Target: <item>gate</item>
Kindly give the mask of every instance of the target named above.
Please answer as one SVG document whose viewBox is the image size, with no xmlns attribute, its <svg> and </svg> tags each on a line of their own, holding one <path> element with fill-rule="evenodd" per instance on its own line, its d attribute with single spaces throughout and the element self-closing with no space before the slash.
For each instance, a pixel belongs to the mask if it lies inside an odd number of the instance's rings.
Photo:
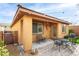
<svg viewBox="0 0 79 59">
<path fill-rule="evenodd" d="M 18 32 L 16 31 L 6 31 L 2 32 L 2 34 L 0 36 L 4 41 L 5 44 L 11 44 L 18 43 Z M 0 31 L 0 33 L 1 33 L 1 32 Z"/>
</svg>

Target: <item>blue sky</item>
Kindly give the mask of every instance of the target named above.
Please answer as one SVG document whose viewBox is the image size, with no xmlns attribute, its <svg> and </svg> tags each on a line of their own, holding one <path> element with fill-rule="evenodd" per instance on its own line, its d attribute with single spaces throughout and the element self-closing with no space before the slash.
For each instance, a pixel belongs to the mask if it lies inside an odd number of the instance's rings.
<svg viewBox="0 0 79 59">
<path fill-rule="evenodd" d="M 72 4 L 68 4 L 64 3 L 66 4 L 62 3 L 27 3 L 25 4 L 21 4 L 25 7 L 33 10 L 40 12 L 53 16 L 67 21 L 71 22 L 76 25 L 78 25 L 79 23 L 79 4 L 74 4 L 76 3 Z M 13 18 L 17 9 L 17 4 L 10 4 L 12 3 L 6 4 L 0 3 L 0 23 L 11 23 L 13 20 Z"/>
</svg>

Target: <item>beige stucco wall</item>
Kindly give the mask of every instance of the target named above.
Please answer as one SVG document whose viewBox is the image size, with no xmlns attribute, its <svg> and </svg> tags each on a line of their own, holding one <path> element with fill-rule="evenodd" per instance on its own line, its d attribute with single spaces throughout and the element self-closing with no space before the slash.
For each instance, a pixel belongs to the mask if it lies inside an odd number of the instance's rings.
<svg viewBox="0 0 79 59">
<path fill-rule="evenodd" d="M 29 16 L 24 16 L 23 19 L 23 42 L 25 50 L 26 51 L 31 49 L 32 47 L 32 18 Z"/>
<path fill-rule="evenodd" d="M 33 18 L 36 18 L 31 16 L 26 16 L 27 15 L 23 16 L 18 22 L 12 26 L 12 29 L 14 32 L 15 30 L 18 31 L 18 41 L 19 43 L 23 43 L 25 49 L 25 51 L 30 50 L 32 48 L 32 41 L 35 41 L 36 40 L 36 35 L 33 35 L 33 33 L 32 33 L 32 21 L 33 21 Z M 43 22 L 43 25 L 44 25 L 44 30 L 43 30 L 44 32 L 43 32 L 43 36 L 47 38 L 50 38 L 50 35 L 51 35 L 51 28 L 50 28 L 51 26 L 50 26 L 50 23 L 47 23 L 47 22 Z M 61 38 L 68 33 L 68 25 L 67 25 L 67 33 L 62 33 L 62 26 L 61 27 L 62 23 L 59 23 L 57 24 L 57 36 L 58 38 Z M 21 25 L 20 21 L 23 20 L 23 31 L 21 31 L 21 28 L 20 25 Z M 21 35 L 21 32 L 23 35 Z M 53 25 L 53 24 L 52 24 Z M 22 32 L 23 32 L 23 33 Z"/>
<path fill-rule="evenodd" d="M 22 43 L 26 52 L 27 50 L 30 50 L 32 48 L 32 18 L 30 16 L 23 16 L 16 24 L 13 25 L 12 28 L 13 31 L 18 31 L 18 41 L 19 43 Z M 21 31 L 21 20 L 23 20 L 23 31 Z M 23 35 L 20 35 L 23 34 Z M 22 33 L 22 32 L 24 32 Z"/>
<path fill-rule="evenodd" d="M 50 23 L 44 23 L 44 31 L 43 36 L 47 38 L 48 40 L 50 37 L 50 31 L 51 33 Z"/>
<path fill-rule="evenodd" d="M 20 34 L 20 19 L 16 24 L 15 23 L 13 27 L 11 27 L 12 31 L 18 31 L 18 41 L 21 45 L 22 42 Z"/>
<path fill-rule="evenodd" d="M 51 28 L 50 27 L 50 23 L 47 23 L 43 22 L 42 25 L 43 25 L 43 29 L 42 36 L 48 39 L 50 38 Z M 33 36 L 32 40 L 33 40 L 34 43 L 37 39 L 36 38 L 37 34 L 32 34 Z M 40 23 L 39 21 L 38 23 Z"/>
<path fill-rule="evenodd" d="M 62 23 L 58 23 L 57 29 L 58 31 L 57 32 L 57 36 L 58 38 L 62 38 L 66 35 L 68 35 L 69 29 L 67 24 L 66 27 L 66 32 L 62 32 L 62 26 L 63 24 Z"/>
</svg>

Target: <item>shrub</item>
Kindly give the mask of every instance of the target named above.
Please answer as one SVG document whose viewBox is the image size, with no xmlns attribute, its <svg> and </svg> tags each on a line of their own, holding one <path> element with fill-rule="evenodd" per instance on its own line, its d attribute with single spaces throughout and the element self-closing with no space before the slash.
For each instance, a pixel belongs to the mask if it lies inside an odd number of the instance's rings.
<svg viewBox="0 0 79 59">
<path fill-rule="evenodd" d="M 69 38 L 69 41 L 74 43 L 79 44 L 79 37 L 75 37 L 77 38 Z"/>
<path fill-rule="evenodd" d="M 79 37 L 76 38 L 76 43 L 79 44 Z"/>
<path fill-rule="evenodd" d="M 70 37 L 67 35 L 63 37 L 66 39 L 68 39 Z"/>
<path fill-rule="evenodd" d="M 4 46 L 4 41 L 1 41 L 0 39 L 0 56 L 9 56 L 9 54 L 8 49 L 7 51 L 5 44 Z"/>
<path fill-rule="evenodd" d="M 76 34 L 72 33 L 68 36 L 71 38 L 76 38 L 77 37 Z"/>
<path fill-rule="evenodd" d="M 74 33 L 74 31 L 70 29 L 69 32 L 69 34 Z"/>
<path fill-rule="evenodd" d="M 79 44 L 79 39 L 75 42 L 78 44 Z"/>
<path fill-rule="evenodd" d="M 79 35 L 78 37 L 75 38 L 78 39 L 79 39 Z"/>
</svg>

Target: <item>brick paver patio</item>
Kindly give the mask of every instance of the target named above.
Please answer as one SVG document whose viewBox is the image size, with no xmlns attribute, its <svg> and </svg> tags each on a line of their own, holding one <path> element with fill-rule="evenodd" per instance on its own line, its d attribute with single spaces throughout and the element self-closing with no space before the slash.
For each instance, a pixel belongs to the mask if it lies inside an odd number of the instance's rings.
<svg viewBox="0 0 79 59">
<path fill-rule="evenodd" d="M 53 40 L 48 41 L 44 42 L 37 44 L 39 43 L 33 43 L 33 49 L 37 48 L 38 50 L 38 54 L 33 56 L 79 56 L 79 45 L 75 45 L 75 47 L 74 45 L 75 49 L 73 48 L 69 49 L 70 48 L 65 48 L 61 46 L 60 48 L 60 52 L 59 49 L 59 47 L 54 46 L 54 44 Z M 6 47 L 9 51 L 11 56 L 19 56 L 20 54 L 18 49 L 17 46 L 13 45 L 7 45 L 7 47 Z"/>
<path fill-rule="evenodd" d="M 42 46 L 44 47 L 39 47 L 38 50 L 38 54 L 35 56 L 79 56 L 79 45 L 75 45 L 74 48 L 68 49 L 70 48 L 65 48 L 61 46 L 60 48 L 60 52 L 59 49 L 59 47 L 54 47 L 53 41 L 52 44 L 50 40 L 50 44 L 48 43 L 49 44 Z M 41 45 L 40 43 L 39 45 Z M 45 43 L 45 42 L 44 41 L 44 43 Z M 35 48 L 35 47 L 34 46 L 34 48 Z"/>
</svg>

